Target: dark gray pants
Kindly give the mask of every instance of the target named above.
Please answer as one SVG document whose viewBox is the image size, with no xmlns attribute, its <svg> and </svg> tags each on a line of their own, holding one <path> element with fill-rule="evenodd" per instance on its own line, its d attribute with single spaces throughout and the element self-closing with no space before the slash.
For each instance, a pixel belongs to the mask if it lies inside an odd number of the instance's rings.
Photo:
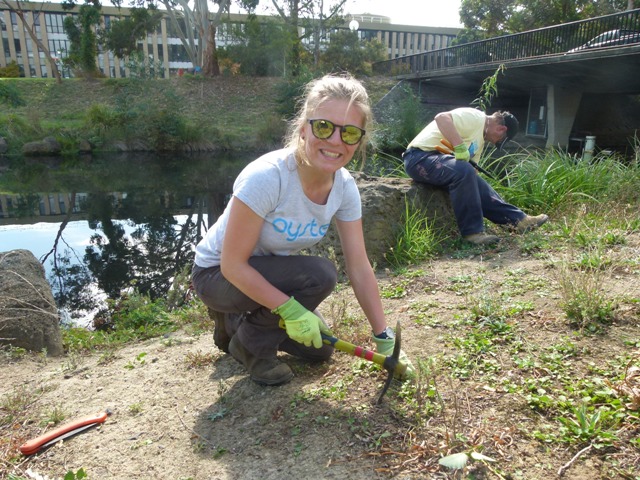
<svg viewBox="0 0 640 480">
<path fill-rule="evenodd" d="M 279 325 L 280 317 L 247 296 L 228 281 L 222 274 L 219 266 L 204 268 L 194 265 L 192 273 L 192 283 L 199 298 L 211 309 L 227 313 L 249 313 L 245 315 L 228 315 L 225 327 L 230 336 L 236 335 L 245 348 L 257 358 L 273 358 L 279 350 L 311 360 L 319 361 L 328 359 L 333 352 L 333 347 L 324 344 L 320 349 L 309 347 L 291 340 Z M 322 301 L 331 294 L 337 284 L 337 272 L 334 264 L 325 258 L 310 256 L 258 256 L 249 258 L 249 264 L 259 272 L 273 285 L 286 294 L 293 297 L 306 308 L 311 311 L 315 310 Z"/>
</svg>

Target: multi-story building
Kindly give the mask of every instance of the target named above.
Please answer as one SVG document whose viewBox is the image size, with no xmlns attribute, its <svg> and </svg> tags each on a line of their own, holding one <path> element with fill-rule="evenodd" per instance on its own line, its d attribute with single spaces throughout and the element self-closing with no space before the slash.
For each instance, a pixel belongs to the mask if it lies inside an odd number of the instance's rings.
<svg viewBox="0 0 640 480">
<path fill-rule="evenodd" d="M 451 28 L 393 25 L 388 17 L 367 14 L 359 15 L 348 15 L 344 28 L 356 29 L 361 39 L 379 39 L 387 48 L 388 58 L 424 52 L 449 46 L 460 30 Z M 52 77 L 51 67 L 44 54 L 32 40 L 20 17 L 10 10 L 4 3 L 0 3 L 0 67 L 5 67 L 12 61 L 16 61 L 24 77 Z M 69 41 L 63 27 L 64 17 L 76 13 L 63 10 L 61 4 L 49 3 L 31 3 L 21 2 L 20 6 L 25 12 L 25 23 L 34 27 L 37 37 L 48 47 L 56 62 L 60 62 L 69 48 Z M 169 17 L 165 15 L 156 31 L 140 42 L 144 56 L 162 64 L 165 77 L 176 74 L 180 69 L 185 70 L 193 68 L 179 37 Z M 110 51 L 100 51 L 97 59 L 99 68 L 108 77 L 120 78 L 128 76 L 126 65 Z M 216 44 L 223 47 L 233 41 L 230 31 L 233 24 L 242 24 L 247 16 L 240 14 L 229 14 L 224 23 L 217 30 Z M 102 11 L 102 21 L 106 28 L 116 18 L 128 15 L 128 10 L 103 6 Z M 71 72 L 63 71 L 63 76 L 69 76 Z"/>
</svg>

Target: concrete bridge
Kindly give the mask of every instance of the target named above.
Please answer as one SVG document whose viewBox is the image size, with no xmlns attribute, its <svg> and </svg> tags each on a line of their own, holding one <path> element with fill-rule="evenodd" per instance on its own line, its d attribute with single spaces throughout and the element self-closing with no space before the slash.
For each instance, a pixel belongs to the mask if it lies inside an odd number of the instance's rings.
<svg viewBox="0 0 640 480">
<path fill-rule="evenodd" d="M 469 105 L 479 94 L 483 81 L 503 67 L 497 82 L 498 93 L 488 110 L 507 109 L 515 113 L 520 120 L 522 133 L 517 139 L 522 143 L 552 147 L 568 148 L 572 140 L 581 143 L 586 135 L 597 136 L 601 147 L 629 147 L 629 137 L 633 138 L 640 126 L 640 8 L 621 13 L 451 47 L 376 63 L 374 69 L 375 74 L 387 75 L 416 84 L 424 103 Z"/>
</svg>

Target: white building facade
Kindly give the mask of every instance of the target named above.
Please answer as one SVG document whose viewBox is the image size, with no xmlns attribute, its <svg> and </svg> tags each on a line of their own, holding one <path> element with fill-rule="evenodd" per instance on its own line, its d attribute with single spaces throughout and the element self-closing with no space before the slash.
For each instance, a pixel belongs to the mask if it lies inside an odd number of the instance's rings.
<svg viewBox="0 0 640 480">
<path fill-rule="evenodd" d="M 33 41 L 27 29 L 33 26 L 37 36 L 49 49 L 56 62 L 60 62 L 69 48 L 69 41 L 63 27 L 64 18 L 75 13 L 63 10 L 61 4 L 49 3 L 20 3 L 25 12 L 25 25 L 19 16 L 4 5 L 0 3 L 0 67 L 5 67 L 13 61 L 19 65 L 21 76 L 35 78 L 52 77 L 51 66 L 46 57 Z M 455 38 L 459 30 L 455 28 L 423 27 L 391 24 L 388 17 L 367 14 L 347 16 L 344 28 L 354 27 L 356 20 L 358 34 L 362 40 L 377 39 L 387 47 L 388 59 L 448 47 Z M 146 41 L 139 42 L 144 56 L 161 65 L 165 78 L 193 68 L 180 39 L 168 16 L 164 16 L 157 30 L 147 36 Z M 97 60 L 99 69 L 106 77 L 121 78 L 129 76 L 126 65 L 110 51 L 99 51 Z M 234 40 L 228 33 L 232 24 L 243 24 L 246 16 L 239 14 L 229 14 L 223 24 L 218 27 L 216 40 L 218 47 L 227 45 Z M 105 27 L 122 16 L 128 15 L 128 10 L 103 6 L 102 11 L 102 22 Z M 61 69 L 63 76 L 69 76 L 70 72 Z"/>
</svg>

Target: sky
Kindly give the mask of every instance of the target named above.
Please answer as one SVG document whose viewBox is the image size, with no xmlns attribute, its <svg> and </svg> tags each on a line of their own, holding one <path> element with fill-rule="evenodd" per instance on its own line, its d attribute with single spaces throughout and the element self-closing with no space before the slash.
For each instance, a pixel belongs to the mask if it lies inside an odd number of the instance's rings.
<svg viewBox="0 0 640 480">
<path fill-rule="evenodd" d="M 460 0 L 347 0 L 345 13 L 371 13 L 390 17 L 393 24 L 439 27 L 461 27 L 459 16 Z"/>
</svg>

